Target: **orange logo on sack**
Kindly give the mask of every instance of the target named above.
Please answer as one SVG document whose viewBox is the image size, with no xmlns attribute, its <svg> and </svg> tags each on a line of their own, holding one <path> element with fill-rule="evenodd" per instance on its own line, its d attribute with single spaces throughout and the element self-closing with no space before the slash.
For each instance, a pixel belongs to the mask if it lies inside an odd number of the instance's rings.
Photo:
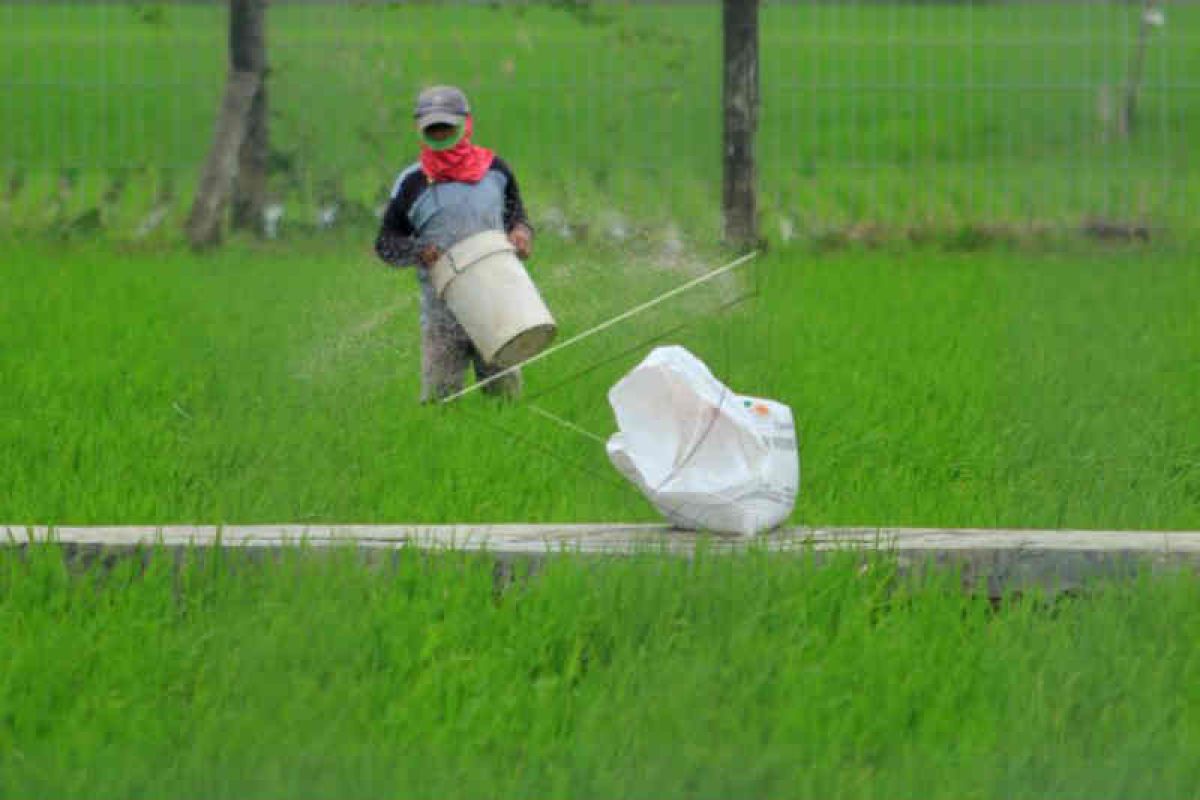
<svg viewBox="0 0 1200 800">
<path fill-rule="evenodd" d="M 756 403 L 749 400 L 743 400 L 743 406 L 758 416 L 768 416 L 770 413 L 770 408 L 765 404 L 760 402 Z"/>
</svg>

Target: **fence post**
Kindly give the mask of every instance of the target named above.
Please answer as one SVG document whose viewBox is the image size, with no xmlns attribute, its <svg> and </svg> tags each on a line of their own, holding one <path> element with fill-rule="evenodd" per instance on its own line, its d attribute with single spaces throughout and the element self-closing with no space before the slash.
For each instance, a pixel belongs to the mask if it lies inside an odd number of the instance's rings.
<svg viewBox="0 0 1200 800">
<path fill-rule="evenodd" d="M 756 190 L 757 182 L 754 142 L 757 126 L 759 99 L 758 38 L 758 0 L 723 0 L 723 30 L 724 46 L 723 69 L 723 205 L 724 235 L 727 241 L 739 247 L 753 246 L 758 243 Z"/>
</svg>

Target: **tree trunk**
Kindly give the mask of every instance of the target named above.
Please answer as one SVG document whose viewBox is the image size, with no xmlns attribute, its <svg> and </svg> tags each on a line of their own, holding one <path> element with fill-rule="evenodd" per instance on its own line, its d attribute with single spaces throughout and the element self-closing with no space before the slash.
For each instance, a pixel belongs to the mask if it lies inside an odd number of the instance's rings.
<svg viewBox="0 0 1200 800">
<path fill-rule="evenodd" d="M 246 137 L 249 111 L 261 85 L 260 76 L 254 73 L 233 71 L 228 78 L 215 129 L 212 147 L 202 170 L 195 198 L 186 226 L 187 236 L 193 248 L 202 249 L 218 244 L 222 234 L 221 218 L 237 172 L 239 156 Z"/>
<path fill-rule="evenodd" d="M 756 187 L 757 181 L 754 147 L 759 105 L 758 60 L 758 0 L 723 0 L 723 32 L 724 38 L 723 93 L 724 124 L 723 129 L 723 199 L 724 235 L 727 241 L 739 247 L 751 247 L 758 243 Z"/>
<path fill-rule="evenodd" d="M 266 200 L 268 155 L 269 149 L 267 88 L 266 79 L 268 72 L 265 30 L 265 0 L 231 0 L 229 41 L 231 69 L 236 72 L 249 72 L 259 76 L 259 85 L 249 109 L 245 135 L 240 148 L 237 173 L 233 187 L 232 224 L 234 228 L 254 231 L 260 234 L 263 230 L 263 210 Z"/>
<path fill-rule="evenodd" d="M 245 136 L 240 150 L 238 168 L 233 188 L 232 215 L 232 226 L 236 229 L 250 230 L 261 234 L 263 230 L 263 212 L 267 197 L 267 177 L 269 144 L 267 110 L 267 87 L 261 82 L 249 109 Z"/>
</svg>

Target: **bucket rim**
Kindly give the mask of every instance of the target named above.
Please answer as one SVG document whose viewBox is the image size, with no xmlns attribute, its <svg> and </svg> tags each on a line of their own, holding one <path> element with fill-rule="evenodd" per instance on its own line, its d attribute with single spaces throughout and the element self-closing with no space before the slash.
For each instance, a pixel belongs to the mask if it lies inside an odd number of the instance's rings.
<svg viewBox="0 0 1200 800">
<path fill-rule="evenodd" d="M 473 265 L 486 258 L 502 253 L 515 253 L 516 249 L 503 232 L 498 230 L 487 230 L 472 235 L 456 243 L 442 253 L 433 266 L 434 269 L 448 269 L 455 275 L 462 274 Z"/>
</svg>

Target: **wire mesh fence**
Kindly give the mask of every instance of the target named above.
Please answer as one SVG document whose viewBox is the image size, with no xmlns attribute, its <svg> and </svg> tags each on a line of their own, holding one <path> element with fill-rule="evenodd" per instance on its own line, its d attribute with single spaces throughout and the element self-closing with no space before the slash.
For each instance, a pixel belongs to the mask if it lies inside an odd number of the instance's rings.
<svg viewBox="0 0 1200 800">
<path fill-rule="evenodd" d="M 1200 6 L 1138 2 L 990 3 L 784 2 L 764 4 L 760 22 L 761 104 L 758 149 L 763 231 L 769 237 L 862 236 L 991 225 L 1043 229 L 1082 225 L 1194 227 L 1193 201 L 1200 193 L 1194 144 L 1200 134 Z M 395 176 L 417 153 L 410 108 L 418 88 L 432 82 L 461 84 L 473 100 L 478 139 L 515 164 L 543 228 L 575 237 L 645 225 L 706 235 L 719 232 L 721 163 L 721 12 L 720 3 L 480 3 L 276 2 L 268 10 L 272 199 L 290 221 L 309 226 L 373 220 Z M 181 217 L 207 147 L 226 69 L 227 9 L 221 2 L 6 2 L 0 8 L 0 167 L 4 172 L 2 217 L 15 226 L 87 219 L 115 231 L 142 232 Z"/>
<path fill-rule="evenodd" d="M 1054 226 L 1082 219 L 1186 222 L 1192 161 L 1186 141 L 1198 125 L 1195 8 L 1175 7 L 1169 27 L 1161 9 L 1129 3 L 810 4 L 774 9 L 782 24 L 763 26 L 764 88 L 763 130 L 764 174 L 780 176 L 764 188 L 779 208 L 810 228 L 834 223 L 868 225 L 889 220 L 914 225 L 955 222 Z M 1139 101 L 1131 116 L 1125 112 L 1135 89 Z"/>
</svg>

